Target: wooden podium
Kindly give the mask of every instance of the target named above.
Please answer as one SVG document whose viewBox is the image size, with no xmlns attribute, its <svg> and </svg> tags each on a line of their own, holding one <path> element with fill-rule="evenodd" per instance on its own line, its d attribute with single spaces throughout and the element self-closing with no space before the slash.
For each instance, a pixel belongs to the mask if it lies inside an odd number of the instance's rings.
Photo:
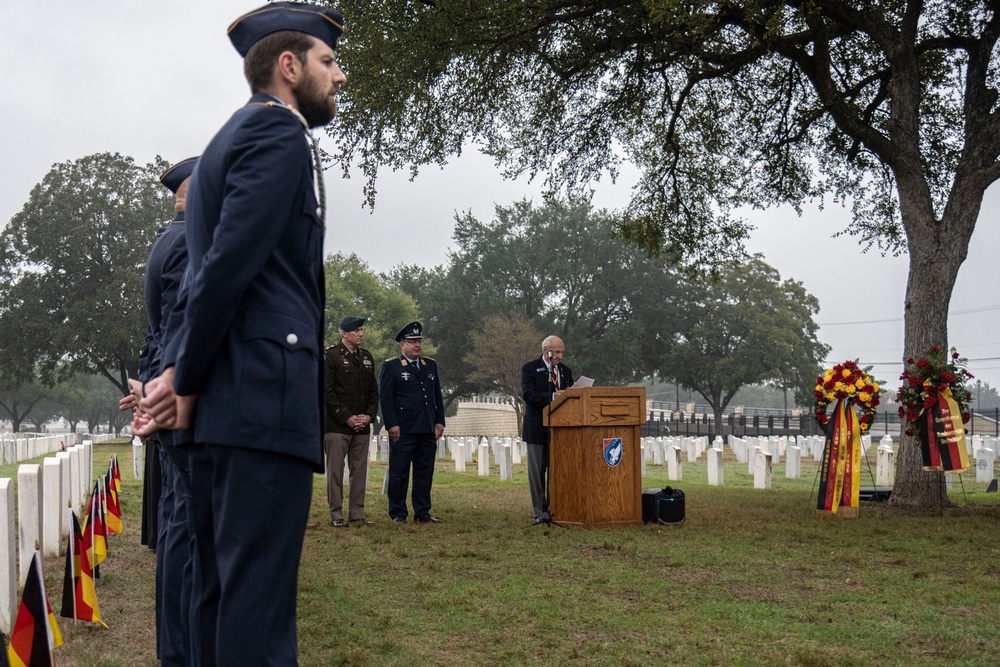
<svg viewBox="0 0 1000 667">
<path fill-rule="evenodd" d="M 543 416 L 543 422 L 550 430 L 549 498 L 551 515 L 554 521 L 564 525 L 597 528 L 642 524 L 641 440 L 640 426 L 645 423 L 645 387 L 588 387 L 568 389 L 549 405 Z"/>
</svg>

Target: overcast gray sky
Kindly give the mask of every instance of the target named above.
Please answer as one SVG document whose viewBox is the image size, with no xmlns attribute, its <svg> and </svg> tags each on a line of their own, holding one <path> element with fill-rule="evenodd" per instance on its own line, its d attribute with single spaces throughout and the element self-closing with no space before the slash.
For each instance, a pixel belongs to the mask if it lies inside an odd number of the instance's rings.
<svg viewBox="0 0 1000 667">
<path fill-rule="evenodd" d="M 0 62 L 7 62 L 0 128 L 0 224 L 5 224 L 27 201 L 30 191 L 55 164 L 106 151 L 123 153 L 144 164 L 159 155 L 172 163 L 199 153 L 218 128 L 249 96 L 239 57 L 225 35 L 230 21 L 261 3 L 236 0 L 3 0 L 0 4 Z M 826 211 L 809 210 L 801 219 L 787 209 L 751 214 L 757 229 L 748 245 L 788 278 L 799 280 L 821 301 L 821 339 L 832 347 L 830 362 L 858 358 L 889 386 L 896 387 L 901 353 L 907 260 L 862 253 L 852 237 L 831 238 L 849 219 L 849 211 L 829 206 Z M 426 168 L 412 184 L 405 175 L 386 173 L 378 184 L 379 195 L 374 214 L 362 208 L 362 179 L 343 180 L 328 171 L 327 252 L 355 252 L 377 272 L 414 262 L 413 246 L 420 245 L 425 266 L 444 264 L 450 244 L 455 212 L 470 210 L 481 219 L 491 219 L 494 203 L 505 205 L 527 196 L 539 200 L 539 184 L 503 180 L 488 158 L 469 152 L 445 168 Z M 1000 386 L 1000 293 L 996 274 L 1000 245 L 1000 187 L 994 186 L 988 195 L 951 303 L 950 343 L 971 360 L 970 371 L 993 386 Z M 606 182 L 597 185 L 596 206 L 618 209 L 630 198 L 628 174 L 616 186 Z"/>
</svg>

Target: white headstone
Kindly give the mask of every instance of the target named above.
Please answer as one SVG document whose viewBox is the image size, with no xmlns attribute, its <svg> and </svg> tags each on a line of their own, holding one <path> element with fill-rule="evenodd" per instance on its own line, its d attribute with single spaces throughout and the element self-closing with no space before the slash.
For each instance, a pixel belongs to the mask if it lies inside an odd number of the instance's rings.
<svg viewBox="0 0 1000 667">
<path fill-rule="evenodd" d="M 0 630 L 6 637 L 10 637 L 17 610 L 17 561 L 15 509 L 15 495 L 13 479 L 0 478 L 0 516 L 7 517 L 0 532 Z"/>
<path fill-rule="evenodd" d="M 759 445 L 751 445 L 748 449 L 748 459 L 747 463 L 748 467 L 748 474 L 755 475 L 757 453 L 763 451 Z"/>
<path fill-rule="evenodd" d="M 801 479 L 801 449 L 796 446 L 789 446 L 786 451 L 786 479 Z"/>
<path fill-rule="evenodd" d="M 56 459 L 60 462 L 61 496 L 61 508 L 59 513 L 60 521 L 60 540 L 62 535 L 68 535 L 69 525 L 69 518 L 66 510 L 71 497 L 70 468 L 70 458 L 68 452 L 63 451 L 56 454 Z"/>
<path fill-rule="evenodd" d="M 664 444 L 662 438 L 658 438 L 652 441 L 652 458 L 654 465 L 664 465 L 665 461 Z"/>
<path fill-rule="evenodd" d="M 376 435 L 371 435 L 369 443 L 369 461 L 373 462 L 377 461 L 378 457 L 378 439 Z"/>
<path fill-rule="evenodd" d="M 668 474 L 668 479 L 672 481 L 682 481 L 681 458 L 681 449 L 677 446 L 672 446 L 667 450 Z"/>
<path fill-rule="evenodd" d="M 84 461 L 83 479 L 88 480 L 88 487 L 93 475 L 94 463 L 93 456 L 94 452 L 93 441 L 85 439 L 82 444 L 84 455 L 83 457 Z"/>
<path fill-rule="evenodd" d="M 640 474 L 641 478 L 646 477 L 646 457 L 648 453 L 648 446 L 645 442 L 641 445 L 641 449 L 643 454 L 640 458 L 640 468 L 641 466 Z"/>
<path fill-rule="evenodd" d="M 686 443 L 687 453 L 687 458 L 688 462 L 696 462 L 698 458 L 697 446 L 698 447 L 697 439 L 693 438 L 689 438 Z"/>
<path fill-rule="evenodd" d="M 42 465 L 42 538 L 41 543 L 43 556 L 58 556 L 60 551 L 61 525 L 61 517 L 65 512 L 64 507 L 65 501 L 62 495 L 61 465 L 59 460 L 53 456 L 44 459 Z"/>
<path fill-rule="evenodd" d="M 708 451 L 708 481 L 709 485 L 718 486 L 722 486 L 724 481 L 723 456 L 722 450 L 714 447 Z"/>
<path fill-rule="evenodd" d="M 730 436 L 730 440 L 733 451 L 736 456 L 738 463 L 747 463 L 748 451 L 748 444 L 747 439 Z"/>
<path fill-rule="evenodd" d="M 82 497 L 89 489 L 83 490 L 87 480 L 81 475 L 82 467 L 81 463 L 83 456 L 82 447 L 79 445 L 69 448 L 70 460 L 71 498 L 74 509 L 78 509 L 83 504 Z M 140 460 L 140 467 L 142 463 Z"/>
<path fill-rule="evenodd" d="M 976 453 L 976 482 L 985 483 L 989 483 L 994 477 L 992 451 L 981 447 Z"/>
<path fill-rule="evenodd" d="M 714 439 L 712 444 L 713 448 L 721 451 L 724 447 L 724 442 L 722 437 L 717 435 Z"/>
<path fill-rule="evenodd" d="M 511 443 L 512 455 L 512 463 L 518 465 L 522 463 L 521 454 L 521 448 L 522 444 L 519 438 L 514 438 Z"/>
<path fill-rule="evenodd" d="M 891 487 L 894 483 L 894 453 L 891 445 L 880 444 L 876 451 L 876 485 L 882 487 Z"/>
<path fill-rule="evenodd" d="M 455 459 L 456 472 L 465 472 L 466 466 L 466 457 L 465 453 L 466 447 L 466 443 L 463 441 L 456 444 L 455 450 L 453 452 Z"/>
<path fill-rule="evenodd" d="M 780 462 L 781 454 L 780 449 L 780 439 L 776 436 L 771 436 L 768 440 L 768 445 L 765 451 L 769 452 L 772 457 L 772 461 L 775 465 Z"/>
<path fill-rule="evenodd" d="M 754 488 L 759 489 L 770 489 L 772 478 L 772 455 L 768 452 L 758 450 L 755 457 L 754 482 Z"/>
<path fill-rule="evenodd" d="M 380 460 L 384 462 L 388 462 L 389 458 L 390 446 L 389 439 L 387 435 L 383 435 L 379 437 L 379 456 Z"/>
<path fill-rule="evenodd" d="M 811 447 L 813 454 L 814 461 L 818 462 L 822 461 L 823 453 L 825 446 L 825 439 L 820 436 L 810 436 L 812 439 L 812 443 Z"/>
<path fill-rule="evenodd" d="M 478 469 L 478 474 L 481 476 L 489 476 L 490 460 L 490 452 L 489 445 L 485 443 L 481 443 L 479 446 Z"/>
<path fill-rule="evenodd" d="M 133 479 L 141 481 L 143 478 L 143 442 L 137 437 L 133 437 L 132 442 L 133 474 Z M 74 492 L 76 487 L 73 483 L 73 460 L 71 456 L 72 447 L 66 454 L 70 461 L 70 467 L 69 476 L 71 492 L 71 497 L 75 498 Z"/>
<path fill-rule="evenodd" d="M 41 491 L 40 468 L 39 464 L 21 464 L 18 468 L 17 494 L 18 514 L 19 573 L 18 584 L 23 587 L 36 544 L 41 544 Z"/>
<path fill-rule="evenodd" d="M 512 448 L 510 444 L 500 443 L 497 450 L 498 455 L 498 460 L 500 467 L 500 477 L 501 481 L 510 481 L 513 479 Z"/>
</svg>

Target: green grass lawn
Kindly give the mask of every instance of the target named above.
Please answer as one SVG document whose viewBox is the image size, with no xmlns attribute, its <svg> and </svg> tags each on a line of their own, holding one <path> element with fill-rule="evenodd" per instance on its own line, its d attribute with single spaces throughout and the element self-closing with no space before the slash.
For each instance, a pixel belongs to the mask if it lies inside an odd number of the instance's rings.
<svg viewBox="0 0 1000 667">
<path fill-rule="evenodd" d="M 434 514 L 446 521 L 440 525 L 391 524 L 380 488 L 386 464 L 371 463 L 367 513 L 378 525 L 336 530 L 329 525 L 323 477 L 315 477 L 313 510 L 301 560 L 299 606 L 300 663 L 304 666 L 561 665 L 1000 665 L 1000 504 L 967 474 L 966 495 L 954 490 L 950 498 L 962 506 L 923 512 L 890 511 L 881 505 L 863 504 L 857 520 L 819 520 L 810 501 L 816 463 L 804 460 L 802 480 L 785 480 L 783 463 L 775 467 L 772 490 L 754 490 L 746 467 L 726 452 L 725 487 L 708 487 L 705 461 L 683 464 L 683 481 L 671 484 L 686 491 L 687 521 L 681 526 L 646 525 L 608 531 L 532 526 L 524 464 L 516 467 L 514 482 L 500 482 L 495 464 L 489 478 L 478 478 L 475 467 L 459 475 L 450 461 L 439 461 L 433 490 Z M 110 553 L 97 586 L 101 612 L 110 628 L 59 620 L 66 643 L 54 653 L 59 666 L 155 665 L 153 553 L 138 544 L 142 484 L 131 479 L 131 448 L 125 444 L 95 445 L 94 470 L 103 471 L 112 452 L 117 452 L 124 478 L 125 534 L 111 537 Z M 63 558 L 45 560 L 47 587 L 54 609 L 61 601 Z M 647 465 L 646 488 L 666 486 L 666 467 Z M 289 553 L 289 567 L 295 567 L 297 554 Z"/>
</svg>

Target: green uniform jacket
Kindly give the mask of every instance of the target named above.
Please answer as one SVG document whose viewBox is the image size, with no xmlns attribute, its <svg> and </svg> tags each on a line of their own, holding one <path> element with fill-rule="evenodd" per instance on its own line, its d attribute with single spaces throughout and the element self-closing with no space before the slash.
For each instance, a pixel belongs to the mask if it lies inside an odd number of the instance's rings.
<svg viewBox="0 0 1000 667">
<path fill-rule="evenodd" d="M 378 411 L 378 385 L 374 372 L 374 361 L 370 351 L 360 347 L 355 354 L 350 353 L 342 342 L 325 350 L 325 432 L 352 434 L 357 433 L 345 423 L 352 416 L 358 414 L 368 414 L 374 422 Z M 359 433 L 370 433 L 370 427 Z"/>
</svg>

